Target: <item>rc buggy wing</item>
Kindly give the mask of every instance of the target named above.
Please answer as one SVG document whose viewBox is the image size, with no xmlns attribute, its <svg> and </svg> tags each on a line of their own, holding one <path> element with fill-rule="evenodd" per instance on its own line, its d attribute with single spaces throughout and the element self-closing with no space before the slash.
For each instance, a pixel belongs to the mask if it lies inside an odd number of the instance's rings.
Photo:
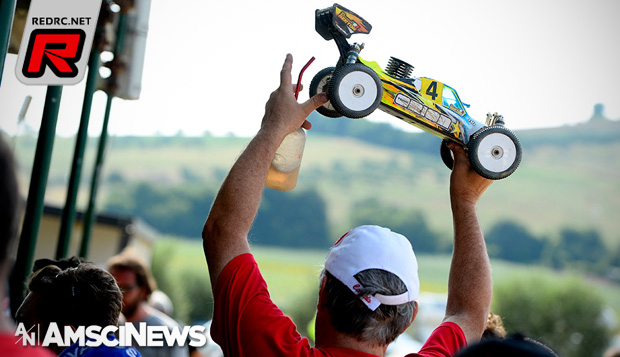
<svg viewBox="0 0 620 357">
<path fill-rule="evenodd" d="M 334 4 L 333 6 L 322 10 L 317 9 L 315 13 L 315 26 L 316 30 L 325 40 L 329 40 L 333 39 L 333 30 L 337 31 L 347 39 L 352 35 L 358 33 L 368 34 L 372 27 L 370 24 L 358 15 L 338 4 Z"/>
</svg>

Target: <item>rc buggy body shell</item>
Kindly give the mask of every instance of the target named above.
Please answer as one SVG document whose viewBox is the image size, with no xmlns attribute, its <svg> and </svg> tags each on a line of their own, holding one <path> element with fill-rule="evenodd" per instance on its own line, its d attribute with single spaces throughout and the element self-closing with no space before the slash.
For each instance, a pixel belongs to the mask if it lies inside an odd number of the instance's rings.
<svg viewBox="0 0 620 357">
<path fill-rule="evenodd" d="M 385 71 L 375 62 L 366 60 L 360 57 L 359 52 L 364 48 L 363 44 L 349 44 L 347 40 L 354 34 L 369 34 L 372 26 L 360 16 L 338 4 L 325 9 L 317 9 L 315 15 L 315 30 L 326 40 L 334 40 L 340 53 L 336 66 L 323 69 L 311 81 L 309 93 L 312 96 L 319 92 L 327 93 L 330 101 L 316 110 L 327 117 L 336 118 L 340 117 L 359 118 L 365 117 L 378 108 L 406 122 L 443 139 L 440 149 L 440 155 L 446 166 L 451 169 L 453 165 L 452 153 L 447 147 L 447 142 L 452 141 L 465 147 L 472 167 L 482 176 L 495 180 L 505 178 L 515 171 L 521 161 L 521 145 L 516 135 L 504 126 L 503 116 L 496 114 L 487 114 L 486 125 L 470 117 L 456 90 L 442 82 L 426 77 L 409 77 L 414 67 L 392 56 Z"/>
<path fill-rule="evenodd" d="M 359 61 L 367 66 L 377 73 L 382 82 L 383 91 L 380 109 L 410 124 L 444 139 L 460 142 L 464 145 L 468 144 L 471 135 L 481 129 L 485 125 L 476 121 L 469 116 L 460 98 L 454 89 L 436 80 L 424 77 L 416 78 L 395 78 L 386 73 L 376 62 L 366 61 L 360 57 Z"/>
</svg>

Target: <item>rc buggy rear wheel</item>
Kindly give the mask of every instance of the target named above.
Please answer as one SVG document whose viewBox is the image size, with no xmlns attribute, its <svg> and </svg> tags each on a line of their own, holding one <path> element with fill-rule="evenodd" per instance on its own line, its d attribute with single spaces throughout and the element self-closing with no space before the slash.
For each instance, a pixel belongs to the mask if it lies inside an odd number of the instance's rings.
<svg viewBox="0 0 620 357">
<path fill-rule="evenodd" d="M 343 115 L 350 118 L 361 118 L 369 115 L 379 106 L 383 92 L 381 81 L 378 75 L 366 65 L 359 63 L 344 66 L 334 72 L 329 85 L 328 95 L 331 103 L 336 110 Z"/>
<path fill-rule="evenodd" d="M 453 169 L 454 163 L 454 158 L 452 152 L 447 146 L 448 141 L 444 139 L 441 143 L 440 150 L 440 155 L 442 160 L 447 167 L 451 170 Z"/>
<path fill-rule="evenodd" d="M 520 141 L 514 133 L 508 129 L 502 126 L 488 126 L 475 133 L 470 139 L 468 146 L 468 156 L 472 167 L 477 173 L 486 178 L 496 180 L 506 178 L 516 170 L 521 160 L 522 152 Z"/>
<path fill-rule="evenodd" d="M 329 86 L 335 67 L 327 67 L 317 73 L 313 78 L 310 84 L 309 91 L 310 98 L 319 93 L 324 92 L 328 93 Z M 317 108 L 317 112 L 327 117 L 338 118 L 342 116 L 339 112 L 335 110 L 330 101 L 322 105 L 321 107 Z"/>
</svg>

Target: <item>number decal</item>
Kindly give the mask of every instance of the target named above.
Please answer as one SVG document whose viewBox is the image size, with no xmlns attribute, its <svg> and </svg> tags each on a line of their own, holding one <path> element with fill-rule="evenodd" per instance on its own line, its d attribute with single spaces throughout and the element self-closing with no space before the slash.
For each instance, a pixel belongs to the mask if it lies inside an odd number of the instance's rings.
<svg viewBox="0 0 620 357">
<path fill-rule="evenodd" d="M 425 99 L 430 100 L 435 103 L 440 105 L 442 104 L 443 96 L 444 85 L 442 82 L 427 78 L 421 78 L 421 87 L 419 91 Z"/>
<path fill-rule="evenodd" d="M 432 81 L 426 91 L 426 94 L 432 97 L 430 98 L 434 101 L 437 96 L 438 96 L 437 89 L 437 83 L 436 81 Z"/>
</svg>

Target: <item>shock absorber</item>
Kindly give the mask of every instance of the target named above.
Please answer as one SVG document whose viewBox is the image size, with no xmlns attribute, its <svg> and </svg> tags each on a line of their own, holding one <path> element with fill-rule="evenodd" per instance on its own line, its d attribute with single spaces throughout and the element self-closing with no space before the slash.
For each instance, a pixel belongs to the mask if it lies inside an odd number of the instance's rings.
<svg viewBox="0 0 620 357">
<path fill-rule="evenodd" d="M 492 114 L 491 112 L 487 113 L 486 124 L 487 126 L 496 125 L 505 125 L 504 119 L 503 116 L 498 114 L 497 112 Z"/>
<path fill-rule="evenodd" d="M 364 47 L 364 43 L 361 44 L 355 43 L 349 48 L 349 52 L 347 53 L 347 57 L 346 64 L 352 64 L 357 63 L 359 56 L 359 54 Z"/>
</svg>

